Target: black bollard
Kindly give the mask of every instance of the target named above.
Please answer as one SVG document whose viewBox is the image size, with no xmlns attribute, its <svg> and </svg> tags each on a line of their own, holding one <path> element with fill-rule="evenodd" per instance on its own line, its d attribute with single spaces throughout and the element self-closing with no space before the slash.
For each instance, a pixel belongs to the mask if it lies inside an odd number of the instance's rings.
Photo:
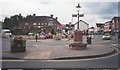
<svg viewBox="0 0 120 70">
<path fill-rule="evenodd" d="M 87 37 L 87 43 L 90 44 L 91 44 L 91 37 Z"/>
</svg>

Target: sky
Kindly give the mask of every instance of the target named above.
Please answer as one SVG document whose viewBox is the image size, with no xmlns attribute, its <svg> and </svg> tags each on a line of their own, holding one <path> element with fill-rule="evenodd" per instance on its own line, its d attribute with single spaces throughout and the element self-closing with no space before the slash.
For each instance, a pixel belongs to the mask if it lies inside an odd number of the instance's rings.
<svg viewBox="0 0 120 70">
<path fill-rule="evenodd" d="M 67 23 L 72 22 L 73 25 L 76 21 L 77 23 L 77 17 L 72 18 L 72 14 L 77 14 L 77 12 L 76 7 L 78 3 L 79 3 L 81 7 L 80 10 L 80 14 L 84 14 L 84 17 L 80 17 L 80 19 L 86 22 L 91 26 L 95 26 L 95 23 L 103 23 L 107 21 L 110 21 L 114 16 L 118 16 L 118 7 L 119 9 L 118 4 L 119 0 L 91 0 L 87 1 L 83 0 L 0 0 L 0 21 L 3 21 L 5 17 L 8 17 L 21 13 L 24 17 L 31 14 L 31 15 L 35 13 L 37 17 L 38 16 L 50 16 L 51 14 L 55 15 L 52 17 L 58 17 L 58 21 L 63 24 L 69 24 Z"/>
</svg>

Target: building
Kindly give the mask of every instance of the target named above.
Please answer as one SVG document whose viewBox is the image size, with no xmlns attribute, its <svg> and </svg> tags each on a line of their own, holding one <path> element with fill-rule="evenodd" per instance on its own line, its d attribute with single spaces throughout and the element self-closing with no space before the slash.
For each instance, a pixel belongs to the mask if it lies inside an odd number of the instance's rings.
<svg viewBox="0 0 120 70">
<path fill-rule="evenodd" d="M 88 30 L 89 35 L 90 34 L 94 34 L 95 32 L 95 27 L 90 27 Z"/>
<path fill-rule="evenodd" d="M 104 30 L 102 31 L 107 32 L 111 33 L 111 28 L 112 24 L 111 21 L 108 21 L 104 23 Z"/>
<path fill-rule="evenodd" d="M 82 20 L 80 20 L 79 23 L 79 28 L 82 32 L 83 30 L 83 34 L 84 33 L 88 32 L 89 24 Z M 78 22 L 74 24 L 74 30 L 77 30 L 78 24 Z"/>
<path fill-rule="evenodd" d="M 47 33 L 53 31 L 51 30 L 56 30 L 58 25 L 61 25 L 59 21 L 58 23 L 57 17 L 55 18 L 53 18 L 53 15 L 49 16 L 36 16 L 35 14 L 32 16 L 30 15 L 23 19 L 24 20 L 19 21 L 17 26 L 14 27 L 14 32 L 19 32 L 21 34 L 28 34 L 29 32 L 36 33 L 44 32 Z"/>
<path fill-rule="evenodd" d="M 0 21 L 0 39 L 2 35 L 1 31 L 2 29 L 2 23 L 4 22 Z"/>
<path fill-rule="evenodd" d="M 2 28 L 2 23 L 4 22 L 0 21 L 0 31 Z"/>
<path fill-rule="evenodd" d="M 120 17 L 113 17 L 111 21 L 112 25 L 111 24 L 112 34 L 117 34 L 119 32 L 120 28 Z"/>
<path fill-rule="evenodd" d="M 103 34 L 104 30 L 104 24 L 102 23 L 96 23 L 97 29 L 97 34 Z"/>
</svg>

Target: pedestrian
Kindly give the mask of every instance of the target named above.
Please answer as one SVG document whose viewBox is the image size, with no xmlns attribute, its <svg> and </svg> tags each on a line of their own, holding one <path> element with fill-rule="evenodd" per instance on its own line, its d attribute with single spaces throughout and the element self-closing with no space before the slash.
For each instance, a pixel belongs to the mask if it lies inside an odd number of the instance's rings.
<svg viewBox="0 0 120 70">
<path fill-rule="evenodd" d="M 37 43 L 37 41 L 38 37 L 36 33 L 35 38 Z"/>
</svg>

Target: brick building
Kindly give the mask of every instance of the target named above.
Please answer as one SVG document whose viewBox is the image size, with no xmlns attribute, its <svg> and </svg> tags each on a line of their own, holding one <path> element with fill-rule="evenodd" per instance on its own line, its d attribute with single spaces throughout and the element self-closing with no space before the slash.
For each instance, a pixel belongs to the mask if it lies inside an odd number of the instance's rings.
<svg viewBox="0 0 120 70">
<path fill-rule="evenodd" d="M 118 32 L 120 29 L 120 17 L 113 17 L 111 21 L 112 23 L 111 27 L 113 35 L 114 34 L 118 33 Z"/>
<path fill-rule="evenodd" d="M 112 22 L 110 21 L 108 21 L 104 23 L 104 32 L 108 32 L 111 33 Z"/>
<path fill-rule="evenodd" d="M 53 15 L 49 16 L 36 16 L 35 13 L 33 16 L 30 16 L 32 15 L 28 16 L 22 20 L 18 22 L 18 25 L 14 27 L 15 32 L 19 32 L 21 34 L 28 34 L 29 32 L 36 33 L 44 32 L 47 33 L 51 31 L 52 30 L 56 30 L 58 25 L 61 25 L 59 21 L 58 23 L 57 17 L 55 18 L 53 18 Z"/>
<path fill-rule="evenodd" d="M 104 30 L 104 24 L 102 23 L 96 23 L 97 29 L 97 34 L 103 34 Z"/>
</svg>

